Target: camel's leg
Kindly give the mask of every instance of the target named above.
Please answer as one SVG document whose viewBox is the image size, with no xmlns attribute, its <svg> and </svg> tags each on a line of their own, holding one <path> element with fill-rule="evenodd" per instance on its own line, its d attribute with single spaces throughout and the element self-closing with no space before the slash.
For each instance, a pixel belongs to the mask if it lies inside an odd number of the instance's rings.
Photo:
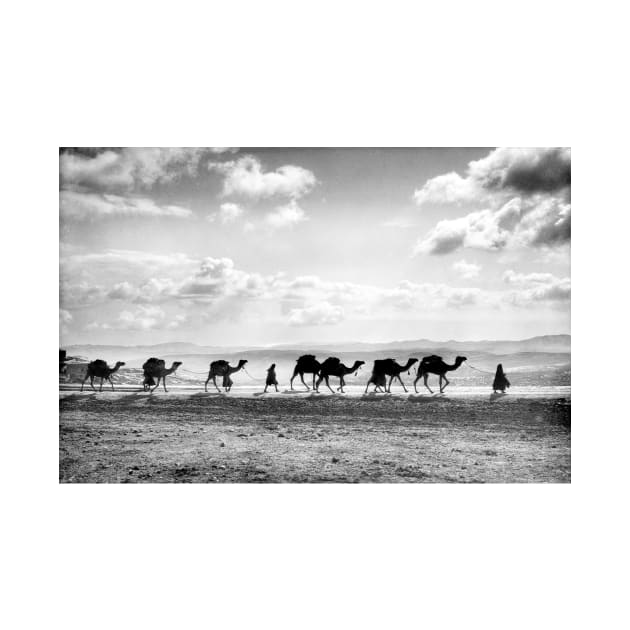
<svg viewBox="0 0 630 630">
<path fill-rule="evenodd" d="M 426 388 L 431 392 L 429 393 L 434 393 L 428 385 L 428 373 L 425 373 L 424 376 L 424 384 Z"/>
<path fill-rule="evenodd" d="M 216 375 L 213 375 L 212 379 L 215 387 L 220 394 L 221 391 L 216 382 Z"/>
<path fill-rule="evenodd" d="M 313 389 L 315 389 L 315 385 L 316 375 L 317 377 L 316 373 L 313 373 Z"/>
<path fill-rule="evenodd" d="M 113 383 L 110 376 L 109 378 L 108 376 L 108 381 L 110 382 L 112 389 L 113 392 L 114 390 L 114 388 Z"/>
<path fill-rule="evenodd" d="M 449 382 L 445 375 L 441 375 L 441 380 L 442 378 L 445 382 L 445 385 L 442 387 L 441 387 L 440 391 L 443 392 L 443 391 L 449 384 Z"/>
<path fill-rule="evenodd" d="M 418 372 L 413 384 L 414 386 L 415 393 L 418 393 L 417 389 L 417 385 L 418 379 L 419 381 L 422 376 L 423 375 L 419 372 Z"/>
<path fill-rule="evenodd" d="M 164 391 L 167 392 L 166 386 L 165 383 L 165 375 L 162 379 Z"/>
<path fill-rule="evenodd" d="M 319 387 L 324 377 L 320 376 L 317 380 L 314 390 L 319 391 Z"/>
<path fill-rule="evenodd" d="M 294 378 L 299 374 L 297 365 L 294 370 L 294 372 L 290 380 L 290 389 L 293 390 L 293 382 Z"/>
<path fill-rule="evenodd" d="M 89 373 L 86 373 L 86 375 L 83 381 L 82 380 L 81 393 L 83 390 L 84 384 L 90 376 Z"/>
<path fill-rule="evenodd" d="M 391 393 L 391 385 L 394 377 L 392 376 L 390 376 L 390 378 L 388 386 L 386 388 L 387 393 Z"/>
<path fill-rule="evenodd" d="M 400 376 L 399 374 L 397 377 L 401 384 L 406 394 L 407 392 L 406 388 Z"/>
<path fill-rule="evenodd" d="M 326 384 L 328 388 L 333 394 L 335 393 L 333 389 L 331 387 L 329 383 L 329 378 L 327 375 L 325 378 Z"/>
<path fill-rule="evenodd" d="M 100 385 L 99 392 L 102 392 L 102 388 L 104 379 L 103 377 L 100 377 Z"/>
<path fill-rule="evenodd" d="M 364 394 L 367 394 L 368 392 L 369 385 L 370 385 L 372 381 L 370 380 L 372 379 L 369 379 L 366 385 L 365 391 Z"/>
<path fill-rule="evenodd" d="M 152 393 L 158 388 L 161 377 L 157 377 L 157 382 L 154 388 L 149 390 Z"/>
<path fill-rule="evenodd" d="M 300 373 L 300 376 L 303 383 L 307 390 L 310 390 L 310 387 L 305 383 L 304 378 L 304 374 L 302 373 Z"/>
</svg>

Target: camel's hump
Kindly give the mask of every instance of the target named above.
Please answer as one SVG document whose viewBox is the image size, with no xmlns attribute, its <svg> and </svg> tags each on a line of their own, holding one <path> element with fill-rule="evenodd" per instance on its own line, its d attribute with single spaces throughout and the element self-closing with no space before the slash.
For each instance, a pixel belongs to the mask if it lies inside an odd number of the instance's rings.
<svg viewBox="0 0 630 630">
<path fill-rule="evenodd" d="M 96 359 L 88 364 L 92 367 L 97 368 L 107 368 L 108 366 L 106 361 L 100 359 Z"/>
</svg>

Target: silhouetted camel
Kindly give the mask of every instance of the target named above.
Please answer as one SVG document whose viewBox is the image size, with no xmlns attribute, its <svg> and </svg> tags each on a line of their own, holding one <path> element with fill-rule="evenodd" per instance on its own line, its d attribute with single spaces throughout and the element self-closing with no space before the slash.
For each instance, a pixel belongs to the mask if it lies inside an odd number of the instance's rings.
<svg viewBox="0 0 630 630">
<path fill-rule="evenodd" d="M 167 392 L 165 378 L 169 375 L 175 372 L 182 363 L 178 361 L 173 362 L 170 368 L 166 369 L 165 361 L 151 356 L 143 365 L 144 378 L 143 385 L 144 390 L 150 389 L 151 392 L 155 391 L 159 385 L 160 380 L 162 379 L 164 391 Z M 151 387 L 155 382 L 155 387 L 151 389 Z M 156 383 L 153 378 L 158 378 Z"/>
<path fill-rule="evenodd" d="M 113 368 L 108 367 L 106 361 L 98 359 L 88 363 L 86 374 L 81 387 L 82 392 L 84 384 L 89 377 L 90 379 L 90 385 L 93 390 L 96 391 L 93 385 L 94 378 L 98 377 L 101 379 L 99 391 L 102 391 L 103 381 L 105 380 L 109 381 L 112 387 L 112 391 L 114 391 L 113 383 L 110 376 L 117 371 L 120 367 L 126 364 L 123 362 L 117 362 Z"/>
<path fill-rule="evenodd" d="M 318 392 L 322 380 L 325 380 L 326 384 L 330 391 L 334 393 L 329 383 L 329 377 L 334 376 L 340 378 L 340 385 L 337 391 L 341 391 L 342 394 L 345 383 L 344 376 L 357 371 L 365 362 L 360 360 L 355 361 L 352 367 L 348 367 L 341 363 L 337 357 L 328 357 L 321 365 L 319 376 L 315 387 Z"/>
<path fill-rule="evenodd" d="M 462 356 L 457 356 L 453 365 L 449 365 L 444 362 L 442 358 L 436 355 L 432 355 L 423 358 L 418 368 L 416 378 L 414 382 L 414 389 L 417 394 L 417 389 L 416 385 L 419 379 L 423 377 L 425 386 L 432 394 L 433 392 L 427 383 L 429 373 L 439 375 L 440 379 L 439 378 L 440 393 L 443 393 L 444 388 L 450 383 L 445 376 L 446 372 L 456 370 L 467 358 Z M 446 381 L 445 385 L 441 385 L 443 380 Z"/>
<path fill-rule="evenodd" d="M 375 360 L 372 374 L 366 386 L 365 394 L 368 388 L 371 383 L 375 384 L 375 391 L 379 388 L 384 387 L 386 375 L 390 377 L 389 383 L 385 389 L 386 392 L 391 392 L 391 383 L 395 377 L 399 380 L 405 392 L 407 392 L 406 388 L 399 375 L 404 371 L 408 371 L 411 366 L 419 360 L 415 358 L 409 358 L 405 366 L 398 365 L 394 359 L 388 358 L 389 359 Z"/>
<path fill-rule="evenodd" d="M 316 359 L 315 355 L 302 355 L 297 360 L 295 369 L 290 381 L 291 390 L 293 390 L 293 379 L 299 374 L 301 379 L 308 391 L 310 389 L 303 379 L 305 373 L 313 373 L 313 387 L 315 390 L 315 378 L 321 368 L 321 364 Z"/>
<path fill-rule="evenodd" d="M 204 388 L 207 393 L 207 384 L 212 379 L 216 389 L 220 392 L 221 391 L 216 383 L 216 376 L 223 376 L 223 387 L 229 392 L 232 386 L 232 382 L 230 375 L 242 369 L 247 362 L 247 360 L 239 360 L 238 366 L 234 367 L 230 366 L 228 362 L 224 360 L 217 360 L 210 363 L 210 369 Z"/>
</svg>

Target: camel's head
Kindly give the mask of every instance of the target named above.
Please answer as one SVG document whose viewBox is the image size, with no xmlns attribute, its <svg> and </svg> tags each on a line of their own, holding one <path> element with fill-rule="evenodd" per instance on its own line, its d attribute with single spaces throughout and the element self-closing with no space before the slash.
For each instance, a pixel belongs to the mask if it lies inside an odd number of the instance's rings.
<svg viewBox="0 0 630 630">
<path fill-rule="evenodd" d="M 243 359 L 239 360 L 239 364 L 238 365 L 239 369 L 245 366 L 245 364 L 249 361 L 245 360 L 241 360 Z"/>
<path fill-rule="evenodd" d="M 456 364 L 461 365 L 461 363 L 462 363 L 467 360 L 467 358 L 463 356 L 457 356 L 455 360 Z"/>
<path fill-rule="evenodd" d="M 115 367 L 118 368 L 119 368 L 125 365 L 125 362 L 117 361 L 119 362 L 117 362 Z"/>
<path fill-rule="evenodd" d="M 359 360 L 355 361 L 355 376 L 356 376 L 361 367 L 361 366 L 365 364 L 365 361 L 364 361 Z"/>
<path fill-rule="evenodd" d="M 183 363 L 183 362 L 178 361 L 174 361 L 172 367 L 174 371 L 178 369 Z"/>
<path fill-rule="evenodd" d="M 414 364 L 418 362 L 418 359 L 416 358 L 409 358 L 407 363 L 408 375 L 410 374 L 410 369 Z"/>
</svg>

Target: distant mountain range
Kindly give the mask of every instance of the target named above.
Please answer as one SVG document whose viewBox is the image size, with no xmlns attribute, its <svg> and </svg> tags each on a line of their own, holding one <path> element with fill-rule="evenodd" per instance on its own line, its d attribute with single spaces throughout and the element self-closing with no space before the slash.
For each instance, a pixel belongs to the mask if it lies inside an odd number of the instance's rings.
<svg viewBox="0 0 630 630">
<path fill-rule="evenodd" d="M 540 353 L 571 354 L 571 335 L 546 335 L 521 340 L 443 341 L 434 341 L 426 339 L 393 341 L 381 343 L 365 343 L 361 342 L 282 344 L 265 347 L 245 346 L 205 346 L 184 342 L 174 342 L 151 345 L 126 346 L 120 345 L 72 345 L 65 348 L 70 356 L 81 356 L 92 359 L 99 358 L 110 360 L 139 360 L 154 356 L 165 358 L 179 356 L 190 358 L 194 356 L 200 359 L 215 358 L 238 354 L 271 356 L 275 353 L 286 356 L 292 353 L 296 356 L 309 352 L 320 355 L 327 354 L 335 355 L 353 353 L 365 354 L 372 352 L 379 355 L 427 354 L 433 352 L 439 352 L 446 355 L 465 354 L 485 354 L 502 355 L 522 353 Z"/>
</svg>

